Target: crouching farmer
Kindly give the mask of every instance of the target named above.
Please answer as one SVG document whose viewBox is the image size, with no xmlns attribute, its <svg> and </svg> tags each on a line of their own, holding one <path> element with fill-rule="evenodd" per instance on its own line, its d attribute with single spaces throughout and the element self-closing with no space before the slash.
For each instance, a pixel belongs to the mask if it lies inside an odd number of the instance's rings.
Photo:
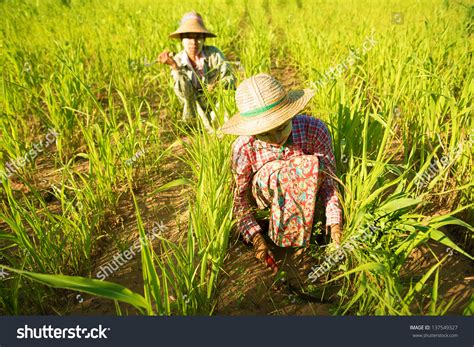
<svg viewBox="0 0 474 347">
<path fill-rule="evenodd" d="M 216 37 L 216 35 L 208 31 L 204 25 L 202 17 L 197 13 L 192 12 L 184 14 L 179 28 L 168 37 L 181 40 L 184 49 L 175 55 L 165 50 L 159 56 L 160 63 L 170 65 L 174 83 L 174 90 L 183 106 L 183 122 L 192 124 L 199 116 L 208 132 L 214 132 L 213 128 L 216 124 L 216 115 L 211 108 L 213 100 L 209 100 L 210 92 L 220 83 L 224 89 L 235 89 L 235 77 L 222 52 L 217 47 L 205 45 L 206 38 Z"/>
</svg>

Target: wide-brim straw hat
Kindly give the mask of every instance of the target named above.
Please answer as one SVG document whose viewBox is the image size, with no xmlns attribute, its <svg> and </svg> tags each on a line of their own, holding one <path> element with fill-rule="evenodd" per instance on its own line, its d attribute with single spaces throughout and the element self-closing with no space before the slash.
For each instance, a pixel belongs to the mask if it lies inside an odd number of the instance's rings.
<svg viewBox="0 0 474 347">
<path fill-rule="evenodd" d="M 287 92 L 280 82 L 273 77 L 267 74 L 259 74 L 243 81 L 237 88 L 235 98 L 239 112 L 227 121 L 220 129 L 220 131 L 227 134 L 242 135 L 254 135 L 266 132 L 278 127 L 299 113 L 307 104 L 314 94 L 312 90 L 308 89 L 291 91 Z"/>
<path fill-rule="evenodd" d="M 203 20 L 200 14 L 195 12 L 187 12 L 181 19 L 179 28 L 174 32 L 169 35 L 170 38 L 174 38 L 181 39 L 181 34 L 194 33 L 204 34 L 207 37 L 217 37 L 213 32 L 208 31 L 204 24 Z"/>
</svg>

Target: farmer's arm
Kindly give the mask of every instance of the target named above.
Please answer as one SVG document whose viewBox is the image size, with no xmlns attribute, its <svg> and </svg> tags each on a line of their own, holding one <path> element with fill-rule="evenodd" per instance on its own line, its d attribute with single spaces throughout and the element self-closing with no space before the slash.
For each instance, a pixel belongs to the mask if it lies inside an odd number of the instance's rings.
<svg viewBox="0 0 474 347">
<path fill-rule="evenodd" d="M 320 190 L 323 203 L 325 207 L 326 221 L 327 228 L 330 227 L 342 224 L 342 212 L 339 205 L 335 181 L 332 176 L 335 176 L 335 160 L 332 148 L 332 140 L 328 128 L 321 120 L 310 117 L 308 128 L 308 134 L 312 147 L 312 153 L 317 154 L 323 165 L 323 168 L 326 172 L 325 178 L 322 183 Z"/>
<path fill-rule="evenodd" d="M 172 74 L 174 82 L 173 87 L 176 94 L 179 98 L 184 99 L 186 98 L 187 90 L 188 90 L 192 87 L 192 83 L 190 79 L 187 75 L 182 69 L 177 69 L 179 70 L 172 70 Z"/>
<path fill-rule="evenodd" d="M 186 97 L 186 92 L 191 84 L 190 80 L 187 74 L 186 75 L 185 65 L 182 64 L 182 60 L 181 58 L 182 54 L 186 54 L 182 51 L 175 56 L 174 57 L 172 52 L 166 50 L 159 54 L 158 60 L 163 64 L 170 66 L 172 75 L 174 82 L 173 86 L 176 94 L 180 99 L 184 100 Z"/>
<path fill-rule="evenodd" d="M 232 162 L 232 170 L 235 178 L 234 205 L 233 209 L 234 217 L 238 231 L 242 234 L 245 243 L 250 243 L 255 234 L 262 231 L 252 212 L 252 207 L 247 197 L 248 191 L 250 188 L 252 177 L 251 164 L 249 155 L 249 151 L 245 146 L 238 138 L 233 147 Z"/>
<path fill-rule="evenodd" d="M 173 86 L 175 92 L 178 97 L 183 100 L 187 98 L 187 93 L 188 95 L 190 91 L 194 92 L 194 88 L 190 78 L 187 72 L 188 71 L 186 65 L 183 66 L 181 56 L 185 52 L 179 52 L 174 59 L 175 63 L 174 66 L 171 66 L 171 73 L 174 81 Z"/>
<path fill-rule="evenodd" d="M 235 77 L 233 72 L 231 66 L 221 51 L 215 47 L 209 47 L 211 51 L 211 59 L 209 59 L 209 68 L 218 70 L 216 75 L 218 79 L 212 83 L 220 83 L 224 88 L 229 89 L 235 89 Z"/>
</svg>

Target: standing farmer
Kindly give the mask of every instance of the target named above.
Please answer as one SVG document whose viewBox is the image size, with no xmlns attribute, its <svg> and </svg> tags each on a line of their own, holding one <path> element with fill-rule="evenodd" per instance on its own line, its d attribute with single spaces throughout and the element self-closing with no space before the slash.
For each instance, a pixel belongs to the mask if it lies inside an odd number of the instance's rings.
<svg viewBox="0 0 474 347">
<path fill-rule="evenodd" d="M 170 52 L 165 50 L 159 56 L 160 62 L 171 67 L 174 84 L 174 91 L 183 105 L 183 121 L 188 122 L 195 120 L 197 116 L 201 118 L 205 127 L 209 132 L 213 132 L 213 125 L 216 121 L 215 114 L 211 109 L 205 91 L 209 92 L 213 90 L 217 84 L 221 83 L 224 88 L 235 88 L 235 78 L 222 52 L 217 47 L 204 45 L 206 38 L 211 37 L 216 37 L 216 35 L 208 31 L 204 25 L 201 15 L 195 12 L 189 12 L 184 15 L 177 30 L 169 35 L 170 38 L 181 39 L 184 49 L 175 56 Z"/>
<path fill-rule="evenodd" d="M 242 82 L 237 89 L 235 98 L 239 112 L 222 126 L 221 131 L 228 134 L 242 135 L 234 142 L 232 156 L 232 167 L 236 183 L 234 199 L 234 215 L 237 221 L 237 227 L 245 242 L 253 244 L 256 257 L 276 272 L 277 268 L 276 263 L 252 211 L 252 205 L 254 201 L 259 209 L 270 209 L 268 237 L 277 246 L 299 248 L 295 255 L 302 257 L 302 253 L 309 245 L 314 220 L 316 200 L 321 199 L 325 208 L 326 222 L 326 234 L 330 228 L 332 240 L 340 244 L 342 215 L 334 181 L 335 161 L 332 149 L 331 138 L 326 125 L 319 119 L 306 115 L 298 114 L 314 95 L 311 90 L 301 90 L 286 92 L 278 80 L 267 74 L 258 74 Z"/>
</svg>

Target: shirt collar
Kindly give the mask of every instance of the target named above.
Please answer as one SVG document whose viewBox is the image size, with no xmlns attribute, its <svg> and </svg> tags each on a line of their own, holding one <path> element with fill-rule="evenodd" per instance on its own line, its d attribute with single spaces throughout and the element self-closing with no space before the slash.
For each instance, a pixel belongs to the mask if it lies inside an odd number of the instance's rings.
<svg viewBox="0 0 474 347">
<path fill-rule="evenodd" d="M 268 143 L 264 141 L 259 140 L 256 136 L 252 136 L 254 137 L 255 144 L 256 142 L 258 145 L 258 146 L 269 149 L 273 149 L 273 150 L 282 148 L 289 147 L 294 144 L 294 139 L 293 137 L 295 132 L 293 131 L 293 127 L 292 130 L 287 140 L 281 145 L 276 145 Z"/>
<path fill-rule="evenodd" d="M 185 50 L 183 50 L 182 53 L 183 53 L 181 56 L 181 62 L 182 64 L 188 66 L 191 70 L 192 66 L 190 60 Z M 207 58 L 207 55 L 205 50 L 205 46 L 203 46 L 203 48 L 200 54 L 199 59 L 203 60 L 203 62 L 205 62 Z"/>
</svg>

